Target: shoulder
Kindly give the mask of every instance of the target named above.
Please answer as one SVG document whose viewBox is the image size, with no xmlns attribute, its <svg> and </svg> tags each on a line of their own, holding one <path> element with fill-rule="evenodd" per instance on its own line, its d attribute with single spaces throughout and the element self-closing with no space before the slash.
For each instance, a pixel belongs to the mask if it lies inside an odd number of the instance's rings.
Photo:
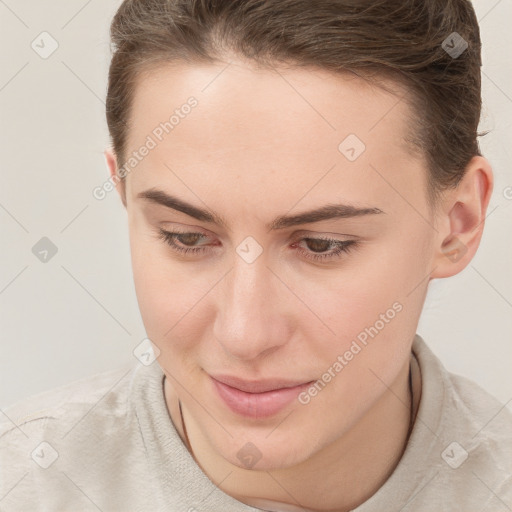
<svg viewBox="0 0 512 512">
<path fill-rule="evenodd" d="M 506 506 L 512 508 L 512 415 L 506 403 L 502 403 L 470 379 L 448 372 L 447 410 L 452 411 L 446 414 L 445 423 L 460 424 L 454 428 L 454 440 L 444 448 L 441 456 L 450 468 L 450 472 L 456 471 L 458 479 L 464 479 L 467 494 L 481 497 L 480 502 L 484 505 L 481 511 L 489 511 Z"/>
<path fill-rule="evenodd" d="M 429 463 L 433 480 L 438 485 L 429 485 L 433 494 L 441 489 L 450 489 L 450 499 L 456 500 L 460 503 L 478 503 L 481 511 L 493 510 L 505 503 L 512 507 L 512 414 L 505 403 L 501 402 L 471 379 L 448 371 L 421 338 L 412 347 L 418 359 L 422 373 L 422 402 L 424 399 L 422 419 L 428 431 L 425 437 L 431 449 L 429 456 Z"/>
<path fill-rule="evenodd" d="M 12 436 L 26 430 L 32 431 L 43 428 L 51 422 L 59 422 L 62 428 L 69 424 L 82 413 L 86 413 L 91 407 L 97 407 L 104 398 L 108 401 L 109 415 L 122 414 L 125 410 L 129 389 L 126 385 L 133 377 L 137 369 L 137 365 L 129 364 L 91 375 L 51 389 L 30 396 L 2 408 L 0 418 L 0 447 L 7 437 L 12 442 Z M 123 380 L 125 385 L 121 385 Z"/>
<path fill-rule="evenodd" d="M 512 441 L 512 414 L 505 403 L 503 403 L 475 382 L 467 377 L 453 373 L 446 369 L 443 364 L 427 345 L 422 338 L 417 335 L 413 347 L 413 351 L 417 358 L 420 365 L 422 376 L 422 387 L 428 394 L 432 402 L 436 399 L 442 404 L 442 408 L 437 408 L 442 415 L 438 420 L 442 422 L 448 422 L 454 427 L 472 432 L 476 437 L 479 433 L 483 433 Z"/>
<path fill-rule="evenodd" d="M 469 378 L 447 371 L 450 396 L 453 401 L 453 407 L 466 417 L 472 421 L 473 427 L 478 429 L 478 432 L 483 431 L 490 435 L 496 436 L 500 438 L 512 440 L 512 414 L 507 406 L 508 404 L 500 401 Z"/>
<path fill-rule="evenodd" d="M 36 510 L 44 506 L 44 510 L 69 510 L 69 503 L 80 504 L 77 509 L 90 509 L 91 501 L 104 505 L 103 511 L 122 504 L 122 510 L 142 509 L 144 502 L 151 503 L 152 482 L 144 480 L 149 473 L 144 446 L 137 415 L 137 408 L 146 407 L 146 398 L 153 399 L 158 392 L 161 371 L 156 364 L 145 366 L 140 363 L 134 363 L 92 375 L 26 398 L 0 410 L 0 495 L 3 505 L 13 510 Z M 154 392 L 146 397 L 144 393 L 148 388 Z M 144 486 L 144 492 L 137 488 L 138 483 Z"/>
</svg>

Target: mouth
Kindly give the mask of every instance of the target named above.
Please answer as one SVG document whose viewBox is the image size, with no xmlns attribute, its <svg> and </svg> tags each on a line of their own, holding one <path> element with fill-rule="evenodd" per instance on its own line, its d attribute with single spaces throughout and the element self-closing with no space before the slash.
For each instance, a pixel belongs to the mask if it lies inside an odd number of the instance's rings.
<svg viewBox="0 0 512 512">
<path fill-rule="evenodd" d="M 231 411 L 243 416 L 253 418 L 265 418 L 275 415 L 296 399 L 299 393 L 312 384 L 315 381 L 304 382 L 276 379 L 249 381 L 229 376 L 210 377 L 216 395 Z"/>
</svg>

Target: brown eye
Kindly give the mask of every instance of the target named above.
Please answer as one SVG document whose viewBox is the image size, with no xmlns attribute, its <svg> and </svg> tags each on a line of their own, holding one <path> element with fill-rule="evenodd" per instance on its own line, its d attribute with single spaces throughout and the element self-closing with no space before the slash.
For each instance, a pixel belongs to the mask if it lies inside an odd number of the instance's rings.
<svg viewBox="0 0 512 512">
<path fill-rule="evenodd" d="M 358 243 L 356 240 L 340 240 L 329 238 L 315 238 L 305 237 L 298 241 L 300 242 L 305 242 L 308 250 L 305 250 L 299 247 L 299 251 L 308 259 L 315 261 L 323 261 L 336 259 L 341 257 L 343 253 L 347 253 L 352 249 L 357 247 Z M 329 250 L 330 246 L 335 248 L 329 252 L 324 252 Z"/>
<path fill-rule="evenodd" d="M 201 233 L 193 232 L 172 232 L 159 229 L 158 234 L 158 238 L 162 240 L 172 248 L 175 252 L 182 253 L 199 254 L 207 250 L 207 248 L 200 246 L 195 246 L 195 243 L 199 240 L 208 238 Z M 183 247 L 179 244 L 182 244 L 186 247 Z M 179 243 L 175 243 L 177 239 Z"/>
<path fill-rule="evenodd" d="M 332 242 L 327 240 L 322 239 L 308 238 L 304 238 L 309 248 L 314 252 L 323 252 L 329 250 L 329 249 L 332 244 Z"/>
<path fill-rule="evenodd" d="M 186 245 L 193 245 L 204 236 L 198 233 L 186 233 L 184 234 L 176 234 L 175 239 L 176 239 L 180 242 Z"/>
</svg>

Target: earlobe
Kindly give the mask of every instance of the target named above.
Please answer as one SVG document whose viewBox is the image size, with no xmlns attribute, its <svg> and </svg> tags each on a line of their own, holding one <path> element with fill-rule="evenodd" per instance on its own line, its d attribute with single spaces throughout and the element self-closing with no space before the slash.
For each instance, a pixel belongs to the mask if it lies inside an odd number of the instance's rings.
<svg viewBox="0 0 512 512">
<path fill-rule="evenodd" d="M 468 165 L 464 177 L 456 188 L 448 192 L 442 208 L 447 221 L 439 224 L 446 226 L 444 230 L 439 232 L 437 239 L 438 249 L 435 255 L 434 268 L 430 278 L 439 278 L 452 276 L 462 271 L 470 262 L 478 249 L 483 232 L 485 217 L 493 187 L 493 176 L 491 166 L 485 158 L 478 156 L 474 156 Z"/>
<path fill-rule="evenodd" d="M 453 263 L 456 263 L 462 259 L 468 250 L 468 246 L 464 244 L 462 240 L 455 235 L 444 242 L 441 247 L 441 251 L 446 258 Z"/>
</svg>

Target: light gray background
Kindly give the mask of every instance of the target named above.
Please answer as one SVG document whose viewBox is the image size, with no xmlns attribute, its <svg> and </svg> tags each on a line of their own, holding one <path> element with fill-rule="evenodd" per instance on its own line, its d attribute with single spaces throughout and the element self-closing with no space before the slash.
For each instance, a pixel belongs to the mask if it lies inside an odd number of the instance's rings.
<svg viewBox="0 0 512 512">
<path fill-rule="evenodd" d="M 109 24 L 121 0 L 0 0 L 0 134 L 2 142 L 0 202 L 1 269 L 0 274 L 0 408 L 35 393 L 105 370 L 136 361 L 132 352 L 145 336 L 133 286 L 126 215 L 116 191 L 100 202 L 92 196 L 92 190 L 109 178 L 102 152 L 109 144 L 104 105 L 110 56 L 108 34 Z M 493 130 L 479 142 L 495 173 L 495 188 L 481 245 L 471 264 L 459 276 L 433 281 L 418 330 L 450 371 L 470 377 L 506 404 L 512 397 L 512 156 L 510 152 L 512 108 L 512 72 L 510 62 L 512 6 L 511 0 L 477 0 L 474 4 L 480 23 L 483 46 L 483 112 L 480 130 Z M 46 30 L 58 43 L 58 48 L 47 60 L 40 57 L 30 46 Z M 47 264 L 38 261 L 31 249 L 42 237 L 49 237 L 59 250 Z"/>
</svg>

